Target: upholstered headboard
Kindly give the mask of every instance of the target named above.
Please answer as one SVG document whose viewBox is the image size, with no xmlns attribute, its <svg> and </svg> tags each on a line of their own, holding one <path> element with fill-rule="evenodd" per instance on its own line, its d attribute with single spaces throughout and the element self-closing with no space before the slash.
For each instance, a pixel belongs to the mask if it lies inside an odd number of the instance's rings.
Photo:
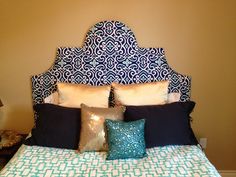
<svg viewBox="0 0 236 177">
<path fill-rule="evenodd" d="M 47 71 L 41 74 L 32 76 L 32 88 L 33 104 L 42 103 L 44 98 L 48 96 L 56 90 L 56 82 L 61 82 L 80 83 L 94 85 L 100 85 L 109 84 L 113 82 L 117 82 L 125 84 L 150 82 L 164 80 L 170 80 L 169 92 L 181 92 L 181 101 L 185 101 L 190 99 L 190 91 L 191 81 L 190 77 L 178 73 L 171 69 L 168 64 L 165 57 L 163 48 L 140 48 L 132 31 L 124 24 L 118 21 L 103 21 L 94 25 L 88 32 L 84 43 L 82 47 L 62 47 L 57 49 L 57 55 L 54 65 Z"/>
</svg>

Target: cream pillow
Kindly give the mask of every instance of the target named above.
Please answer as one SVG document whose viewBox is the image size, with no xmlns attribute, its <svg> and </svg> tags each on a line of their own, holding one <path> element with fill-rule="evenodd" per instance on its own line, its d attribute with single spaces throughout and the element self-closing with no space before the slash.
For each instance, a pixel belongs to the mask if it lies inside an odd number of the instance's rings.
<svg viewBox="0 0 236 177">
<path fill-rule="evenodd" d="M 108 106 L 109 96 L 111 87 L 110 85 L 102 86 L 93 86 L 81 84 L 61 83 L 57 83 L 59 100 L 58 98 L 59 105 L 67 107 L 75 107 L 80 108 L 80 105 L 83 103 L 89 106 L 96 107 L 100 107 L 107 108 Z"/>
<path fill-rule="evenodd" d="M 118 105 L 152 105 L 163 104 L 167 103 L 168 95 L 168 91 L 169 81 L 159 81 L 157 82 L 146 83 L 134 84 L 124 85 L 116 83 L 112 83 L 112 86 L 114 90 L 114 96 L 115 104 Z"/>
<path fill-rule="evenodd" d="M 59 103 L 59 102 L 58 98 L 59 100 L 58 96 L 58 92 L 57 91 L 53 93 L 48 96 L 49 97 L 44 98 L 44 103 L 49 103 L 58 105 Z"/>
<path fill-rule="evenodd" d="M 168 98 L 167 102 L 170 103 L 181 101 L 180 100 L 181 95 L 180 92 L 172 92 L 168 94 Z"/>
</svg>

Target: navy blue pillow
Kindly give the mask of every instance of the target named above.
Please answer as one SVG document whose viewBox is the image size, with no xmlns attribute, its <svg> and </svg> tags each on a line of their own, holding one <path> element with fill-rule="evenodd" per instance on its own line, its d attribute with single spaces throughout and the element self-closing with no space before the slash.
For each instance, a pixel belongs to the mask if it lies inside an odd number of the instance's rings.
<svg viewBox="0 0 236 177">
<path fill-rule="evenodd" d="M 145 135 L 146 147 L 149 148 L 158 146 L 173 145 L 194 145 L 198 144 L 196 137 L 195 137 L 190 124 L 190 115 L 195 105 L 195 103 L 191 101 L 185 102 L 176 102 L 168 104 L 163 105 L 141 106 L 126 106 L 126 110 L 124 116 L 124 121 L 132 121 L 142 119 L 146 119 L 145 128 Z"/>
<path fill-rule="evenodd" d="M 81 119 L 81 108 L 69 108 L 47 103 L 44 104 L 38 104 L 34 106 L 34 109 L 37 113 L 38 117 L 36 121 L 36 128 L 33 128 L 31 132 L 32 136 L 25 140 L 24 144 L 29 145 L 34 145 L 59 148 L 73 149 L 77 149 L 80 135 Z"/>
</svg>

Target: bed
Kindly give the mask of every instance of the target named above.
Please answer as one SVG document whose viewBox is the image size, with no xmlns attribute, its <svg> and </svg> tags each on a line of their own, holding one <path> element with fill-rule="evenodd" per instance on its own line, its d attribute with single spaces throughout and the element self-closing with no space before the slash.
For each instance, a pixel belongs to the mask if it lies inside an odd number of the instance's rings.
<svg viewBox="0 0 236 177">
<path fill-rule="evenodd" d="M 18 151 L 0 173 L 0 176 L 174 176 L 220 176 L 215 167 L 211 164 L 198 144 L 190 125 L 191 119 L 189 115 L 194 107 L 195 103 L 190 100 L 191 80 L 189 76 L 183 75 L 176 72 L 169 66 L 166 60 L 163 48 L 140 48 L 131 29 L 121 22 L 117 21 L 103 21 L 94 25 L 87 33 L 84 44 L 81 48 L 75 47 L 64 47 L 58 48 L 55 62 L 52 67 L 42 74 L 32 76 L 32 92 L 35 115 L 35 126 L 32 131 L 33 135 L 42 124 L 40 109 L 41 111 L 44 107 L 56 109 L 53 114 L 57 116 L 70 115 L 74 116 L 80 114 L 82 115 L 81 123 L 80 127 L 75 126 L 77 119 L 70 119 L 70 128 L 64 129 L 60 137 L 66 136 L 67 131 L 72 127 L 81 129 L 80 135 L 74 136 L 73 140 L 82 141 L 82 132 L 88 129 L 82 128 L 86 124 L 84 110 L 97 111 L 102 114 L 100 110 L 112 108 L 91 108 L 81 105 L 79 112 L 77 108 L 62 108 L 45 102 L 45 98 L 49 98 L 62 87 L 63 83 L 84 85 L 101 88 L 118 82 L 118 86 L 114 85 L 110 88 L 107 103 L 110 107 L 117 106 L 116 98 L 118 93 L 122 99 L 119 106 L 125 105 L 124 119 L 128 122 L 118 121 L 120 127 L 125 131 L 125 127 L 135 127 L 133 122 L 138 122 L 139 128 L 134 136 L 141 139 L 144 146 L 138 146 L 138 149 L 132 151 L 131 157 L 123 158 L 125 154 L 120 155 L 117 149 L 110 150 L 113 146 L 114 141 L 109 139 L 111 137 L 117 137 L 117 132 L 114 126 L 118 126 L 117 121 L 113 120 L 104 120 L 108 131 L 107 136 L 108 146 L 102 145 L 103 151 L 92 150 L 88 148 L 96 146 L 100 143 L 101 139 L 92 141 L 94 134 L 89 138 L 90 144 L 83 144 L 79 142 L 80 153 L 77 149 L 78 143 L 70 144 L 71 149 L 59 144 L 61 146 L 56 146 L 49 144 L 45 145 L 25 143 Z M 160 84 L 165 81 L 169 81 L 166 88 L 167 96 L 174 92 L 178 97 L 178 102 L 175 100 L 169 103 L 158 105 L 149 104 L 143 105 L 143 99 L 156 85 L 148 85 L 146 92 L 139 105 L 129 105 L 131 98 L 126 102 L 128 96 L 120 92 L 115 91 L 128 85 L 137 85 L 141 86 L 156 83 Z M 159 114 L 162 123 L 172 121 L 173 114 L 179 114 L 179 107 L 181 107 L 180 115 L 186 114 L 186 110 L 182 111 L 182 107 L 188 109 L 187 119 L 177 119 L 167 126 L 158 122 L 159 126 L 153 123 L 158 120 L 152 114 Z M 163 137 L 155 136 L 145 132 L 156 128 Z M 143 148 L 142 157 L 132 158 L 133 153 Z M 101 104 L 100 98 L 104 92 L 100 94 L 94 95 L 91 104 L 96 103 L 97 98 Z M 178 139 L 174 138 L 169 140 L 164 139 L 175 134 L 182 137 Z M 61 123 L 66 126 L 68 121 L 55 122 L 51 127 Z M 191 142 L 183 140 L 182 136 L 191 137 Z M 165 131 L 170 128 L 174 132 L 168 131 L 168 137 L 161 131 Z M 140 120 L 141 118 L 151 116 L 153 119 Z M 127 91 L 131 87 L 125 87 L 125 93 L 132 93 Z M 45 116 L 44 121 L 49 121 L 50 117 Z M 129 143 L 126 142 L 124 149 L 129 147 Z M 43 143 L 47 137 L 41 137 Z M 87 90 L 82 87 L 81 92 Z M 156 141 L 159 137 L 162 141 Z M 155 103 L 161 100 L 154 100 Z M 87 137 L 83 137 L 84 142 Z M 173 113 L 169 112 L 173 109 Z M 70 131 L 68 135 L 72 135 Z M 143 132 L 143 136 L 139 135 Z M 182 129 L 186 130 L 184 133 Z M 84 132 L 88 136 L 88 133 Z"/>
</svg>

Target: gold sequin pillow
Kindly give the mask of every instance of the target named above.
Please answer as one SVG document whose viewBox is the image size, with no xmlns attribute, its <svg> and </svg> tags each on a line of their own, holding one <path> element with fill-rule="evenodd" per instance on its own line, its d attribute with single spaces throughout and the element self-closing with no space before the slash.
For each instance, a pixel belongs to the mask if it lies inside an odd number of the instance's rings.
<svg viewBox="0 0 236 177">
<path fill-rule="evenodd" d="M 59 95 L 58 101 L 60 106 L 81 108 L 79 106 L 83 103 L 89 106 L 100 107 L 107 108 L 108 106 L 109 97 L 110 93 L 111 86 L 110 85 L 98 86 L 94 86 L 82 84 L 62 83 L 57 83 L 58 93 L 58 97 Z"/>
<path fill-rule="evenodd" d="M 114 89 L 114 94 L 115 104 L 118 105 L 136 105 L 134 106 L 143 105 L 154 105 L 163 104 L 167 103 L 168 95 L 168 91 L 169 81 L 159 81 L 157 82 L 143 83 L 137 84 L 133 84 L 125 85 L 116 83 L 112 83 L 113 91 Z"/>
<path fill-rule="evenodd" d="M 106 119 L 115 120 L 123 120 L 123 116 L 125 109 L 126 108 L 122 106 L 118 106 L 113 108 L 103 108 L 89 107 L 84 104 L 81 104 L 81 129 L 80 133 L 79 152 L 92 151 L 107 151 L 108 149 L 105 126 L 104 124 Z"/>
</svg>

